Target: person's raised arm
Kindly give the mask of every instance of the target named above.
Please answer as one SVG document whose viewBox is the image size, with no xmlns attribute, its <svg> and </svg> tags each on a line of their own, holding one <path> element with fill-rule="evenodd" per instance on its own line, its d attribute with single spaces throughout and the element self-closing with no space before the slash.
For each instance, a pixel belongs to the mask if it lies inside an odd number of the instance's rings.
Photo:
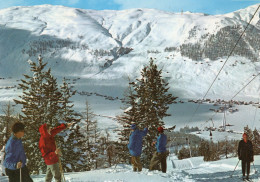
<svg viewBox="0 0 260 182">
<path fill-rule="evenodd" d="M 51 130 L 51 135 L 54 136 L 56 135 L 63 130 L 72 126 L 73 124 L 74 123 L 69 123 L 66 125 L 62 123 L 62 124 L 55 128 Z"/>
</svg>

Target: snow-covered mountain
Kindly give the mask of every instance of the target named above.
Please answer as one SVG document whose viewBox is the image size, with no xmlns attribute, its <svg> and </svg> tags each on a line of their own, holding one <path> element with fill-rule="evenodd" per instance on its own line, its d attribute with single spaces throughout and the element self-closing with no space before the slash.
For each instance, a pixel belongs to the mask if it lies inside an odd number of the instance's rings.
<svg viewBox="0 0 260 182">
<path fill-rule="evenodd" d="M 213 62 L 209 60 L 221 60 L 227 56 L 238 37 L 259 4 L 228 14 L 215 16 L 198 13 L 173 13 L 150 9 L 134 9 L 119 11 L 106 10 L 101 11 L 77 9 L 60 6 L 45 5 L 26 7 L 14 7 L 6 9 L 0 11 L 0 73 L 9 76 L 20 76 L 28 66 L 26 62 L 29 58 L 33 59 L 41 53 L 51 67 L 59 74 L 68 75 L 90 76 L 103 79 L 120 78 L 125 75 L 137 76 L 142 65 L 148 61 L 150 56 L 158 59 L 158 63 L 170 74 L 166 75 L 172 80 L 177 88 L 198 92 L 198 88 L 192 88 L 196 85 L 205 90 L 217 70 L 222 63 Z M 235 53 L 235 58 L 230 64 L 239 63 L 237 67 L 228 68 L 227 78 L 231 80 L 228 86 L 234 82 L 241 86 L 243 78 L 256 73 L 259 57 L 260 43 L 260 20 L 258 12 L 245 36 L 241 40 Z M 251 96 L 260 88 L 258 83 L 252 89 Z M 220 90 L 228 89 L 222 85 Z M 195 62 L 190 59 L 199 61 L 199 65 Z M 247 63 L 241 66 L 240 62 Z M 233 75 L 238 72 L 240 76 Z M 184 59 L 189 62 L 183 63 Z M 202 78 L 206 75 L 207 79 Z M 194 82 L 191 86 L 190 81 Z"/>
<path fill-rule="evenodd" d="M 66 76 L 75 80 L 75 86 L 80 92 L 85 91 L 98 94 L 121 98 L 127 83 L 127 75 L 133 79 L 139 76 L 141 68 L 153 57 L 160 68 L 163 68 L 165 78 L 170 82 L 171 92 L 182 100 L 190 98 L 198 99 L 203 96 L 248 22 L 259 5 L 259 4 L 224 15 L 210 15 L 199 13 L 182 12 L 184 13 L 167 12 L 151 9 L 132 9 L 119 11 L 107 10 L 102 11 L 78 9 L 60 6 L 45 5 L 25 7 L 14 7 L 0 10 L 0 78 L 6 78 L 0 80 L 0 101 L 5 101 L 17 96 L 17 79 L 21 78 L 24 73 L 29 71 L 28 59 L 35 60 L 40 53 L 56 75 L 60 77 Z M 228 100 L 251 79 L 260 71 L 260 11 L 258 11 L 247 31 L 239 43 L 232 56 L 209 93 L 208 97 Z M 118 113 L 122 104 L 120 101 L 112 101 L 101 98 L 89 98 L 95 109 L 103 110 L 102 114 L 112 116 Z M 251 100 L 256 102 L 259 94 L 260 84 L 258 77 L 240 94 L 234 99 Z M 169 111 L 180 121 L 188 120 L 183 110 L 188 110 L 190 114 L 194 107 L 190 105 L 180 105 Z M 84 106 L 83 100 L 87 98 L 79 95 L 75 98 L 76 106 L 80 111 Z M 209 105 L 200 111 L 202 115 L 209 110 Z M 250 117 L 242 113 L 244 119 Z M 246 113 L 251 115 L 253 111 Z M 197 120 L 201 120 L 201 114 Z"/>
</svg>

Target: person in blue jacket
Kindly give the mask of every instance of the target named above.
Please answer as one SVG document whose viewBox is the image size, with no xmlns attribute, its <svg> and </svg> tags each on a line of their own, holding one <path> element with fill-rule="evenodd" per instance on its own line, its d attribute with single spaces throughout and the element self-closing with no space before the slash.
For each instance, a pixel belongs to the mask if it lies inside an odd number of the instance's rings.
<svg viewBox="0 0 260 182">
<path fill-rule="evenodd" d="M 139 130 L 135 124 L 132 124 L 131 127 L 132 132 L 130 136 L 128 147 L 131 156 L 131 162 L 133 166 L 133 170 L 135 173 L 138 169 L 139 172 L 142 171 L 142 164 L 140 158 L 142 151 L 143 137 L 147 135 L 148 131 L 148 129 L 146 128 L 142 131 Z"/>
<path fill-rule="evenodd" d="M 156 142 L 153 143 L 153 145 L 155 144 L 157 150 L 156 151 L 153 155 L 150 165 L 149 169 L 152 170 L 159 170 L 159 164 L 161 164 L 161 169 L 163 173 L 166 173 L 167 165 L 167 164 L 166 160 L 168 155 L 168 151 L 166 149 L 167 141 L 167 137 L 164 133 L 164 131 L 163 127 L 159 127 L 158 129 L 159 135 Z"/>
<path fill-rule="evenodd" d="M 30 182 L 34 181 L 30 177 L 28 169 L 26 166 L 26 157 L 24 149 L 21 138 L 24 136 L 24 128 L 25 128 L 24 124 L 20 122 L 16 122 L 12 127 L 12 132 L 13 132 L 11 136 L 7 142 L 5 149 L 5 153 L 4 166 L 6 169 L 6 174 L 9 178 L 9 182 L 20 182 L 20 178 L 21 176 L 23 182 Z"/>
</svg>

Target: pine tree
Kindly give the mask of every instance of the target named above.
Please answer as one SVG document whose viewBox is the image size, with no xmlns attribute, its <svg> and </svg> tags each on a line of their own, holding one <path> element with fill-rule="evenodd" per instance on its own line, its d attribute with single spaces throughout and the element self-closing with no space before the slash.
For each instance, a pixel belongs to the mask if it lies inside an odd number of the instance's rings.
<svg viewBox="0 0 260 182">
<path fill-rule="evenodd" d="M 49 69 L 46 74 L 45 80 L 46 78 L 46 84 L 44 84 L 45 90 L 44 88 L 45 102 L 46 107 L 44 112 L 46 113 L 45 116 L 45 123 L 47 123 L 52 126 L 55 126 L 58 122 L 59 118 L 59 114 L 62 110 L 60 103 L 62 95 L 60 91 L 57 83 L 57 79 L 52 76 L 51 73 L 51 69 Z"/>
<path fill-rule="evenodd" d="M 24 75 L 25 79 L 21 79 L 21 83 L 19 84 L 19 88 L 22 89 L 23 93 L 19 98 L 19 100 L 15 99 L 14 100 L 16 104 L 21 104 L 22 106 L 21 112 L 22 110 L 23 115 L 20 115 L 21 119 L 26 125 L 26 133 L 24 139 L 24 146 L 27 153 L 28 161 L 28 166 L 34 174 L 38 174 L 40 169 L 44 170 L 45 168 L 38 145 L 39 140 L 40 136 L 39 130 L 39 126 L 47 121 L 50 125 L 50 121 L 48 118 L 49 113 L 48 112 L 49 101 L 47 88 L 49 88 L 49 84 L 46 78 L 50 78 L 50 70 L 45 72 L 46 63 L 42 63 L 42 57 L 39 56 L 38 63 L 33 62 L 29 60 L 28 62 L 31 68 L 32 76 L 28 75 Z"/>
<path fill-rule="evenodd" d="M 152 58 L 148 65 L 143 68 L 141 72 L 141 77 L 134 82 L 128 84 L 132 85 L 129 87 L 133 88 L 130 93 L 126 98 L 128 104 L 130 109 L 125 112 L 125 115 L 120 116 L 118 121 L 123 121 L 124 130 L 120 134 L 122 141 L 126 141 L 130 138 L 127 132 L 127 128 L 131 124 L 136 123 L 139 129 L 149 128 L 149 131 L 147 135 L 144 139 L 144 145 L 142 158 L 145 165 L 147 167 L 152 155 L 155 150 L 154 146 L 151 145 L 154 140 L 156 140 L 157 134 L 157 127 L 164 126 L 163 117 L 170 116 L 167 112 L 169 105 L 173 103 L 176 98 L 168 93 L 169 89 L 168 84 L 162 77 L 162 70 L 157 67 Z"/>
<path fill-rule="evenodd" d="M 254 155 L 259 155 L 260 153 L 260 135 L 259 131 L 255 128 L 253 132 L 253 141 L 252 141 L 254 149 Z"/>
<path fill-rule="evenodd" d="M 128 78 L 129 84 L 128 88 L 125 93 L 125 105 L 123 108 L 124 111 L 123 114 L 119 115 L 116 117 L 118 122 L 123 126 L 123 128 L 118 130 L 119 140 L 116 144 L 116 158 L 120 159 L 119 160 L 119 162 L 129 162 L 130 155 L 128 150 L 127 145 L 129 141 L 129 137 L 131 132 L 130 128 L 131 124 L 132 124 L 136 123 L 138 115 L 137 114 L 137 106 L 136 99 L 134 96 L 134 91 L 132 87 L 132 86 L 134 83 L 130 81 L 130 78 Z"/>
<path fill-rule="evenodd" d="M 85 142 L 85 138 L 83 134 L 81 133 L 79 129 L 80 115 L 74 111 L 73 106 L 74 108 L 74 105 L 71 100 L 71 96 L 75 95 L 76 91 L 73 91 L 72 88 L 71 84 L 69 82 L 68 83 L 66 78 L 63 78 L 63 82 L 61 86 L 60 85 L 60 90 L 61 96 L 58 102 L 59 102 L 59 116 L 60 122 L 66 123 L 70 123 L 72 122 L 76 125 L 69 130 L 67 130 L 59 134 L 58 135 L 57 140 L 62 150 L 63 155 L 61 158 L 61 160 L 64 170 L 68 172 L 74 171 L 76 172 L 84 170 L 84 161 L 83 156 L 86 149 L 84 144 Z"/>
<path fill-rule="evenodd" d="M 141 78 L 136 81 L 133 86 L 136 93 L 135 96 L 137 99 L 137 110 L 138 116 L 136 124 L 138 125 L 140 129 L 147 127 L 150 129 L 147 135 L 144 139 L 143 161 L 145 162 L 147 168 L 148 162 L 151 158 L 153 153 L 155 150 L 154 146 L 151 145 L 154 140 L 156 140 L 157 134 L 157 127 L 164 126 L 163 118 L 171 115 L 166 112 L 169 108 L 169 105 L 173 103 L 176 98 L 167 92 L 169 89 L 168 84 L 162 77 L 162 69 L 159 70 L 157 66 L 154 62 L 152 58 L 150 59 L 149 65 L 144 67 L 141 72 Z"/>
<path fill-rule="evenodd" d="M 85 163 L 86 160 L 84 154 L 86 150 L 85 143 L 85 139 L 82 133 L 81 133 L 79 125 L 75 125 L 74 127 L 69 130 L 71 131 L 67 131 L 66 134 L 64 142 L 61 147 L 63 155 L 61 158 L 62 160 L 63 167 L 65 172 L 77 172 L 84 171 L 86 170 Z"/>
<path fill-rule="evenodd" d="M 72 104 L 71 97 L 75 95 L 76 91 L 72 90 L 72 87 L 70 83 L 67 83 L 66 77 L 65 79 L 64 77 L 62 85 L 60 87 L 61 96 L 60 103 L 60 119 L 66 122 L 76 122 L 76 123 L 80 121 L 79 118 L 79 114 L 76 113 L 73 108 L 74 106 L 74 104 Z"/>
</svg>

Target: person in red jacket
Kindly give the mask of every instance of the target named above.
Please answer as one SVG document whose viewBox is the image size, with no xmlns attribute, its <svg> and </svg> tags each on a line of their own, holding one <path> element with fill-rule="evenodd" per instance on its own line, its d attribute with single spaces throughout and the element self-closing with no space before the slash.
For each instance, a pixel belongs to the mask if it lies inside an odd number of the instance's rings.
<svg viewBox="0 0 260 182">
<path fill-rule="evenodd" d="M 53 175 L 56 182 L 61 182 L 61 175 L 59 167 L 59 157 L 60 149 L 56 147 L 55 139 L 54 138 L 56 134 L 69 127 L 72 126 L 72 123 L 70 123 L 66 125 L 64 124 L 62 124 L 55 128 L 54 129 L 49 126 L 46 124 L 41 125 L 39 129 L 39 131 L 41 135 L 39 143 L 39 147 L 43 157 L 46 165 L 47 165 L 47 169 L 45 181 L 47 182 L 51 182 L 53 177 Z"/>
</svg>

